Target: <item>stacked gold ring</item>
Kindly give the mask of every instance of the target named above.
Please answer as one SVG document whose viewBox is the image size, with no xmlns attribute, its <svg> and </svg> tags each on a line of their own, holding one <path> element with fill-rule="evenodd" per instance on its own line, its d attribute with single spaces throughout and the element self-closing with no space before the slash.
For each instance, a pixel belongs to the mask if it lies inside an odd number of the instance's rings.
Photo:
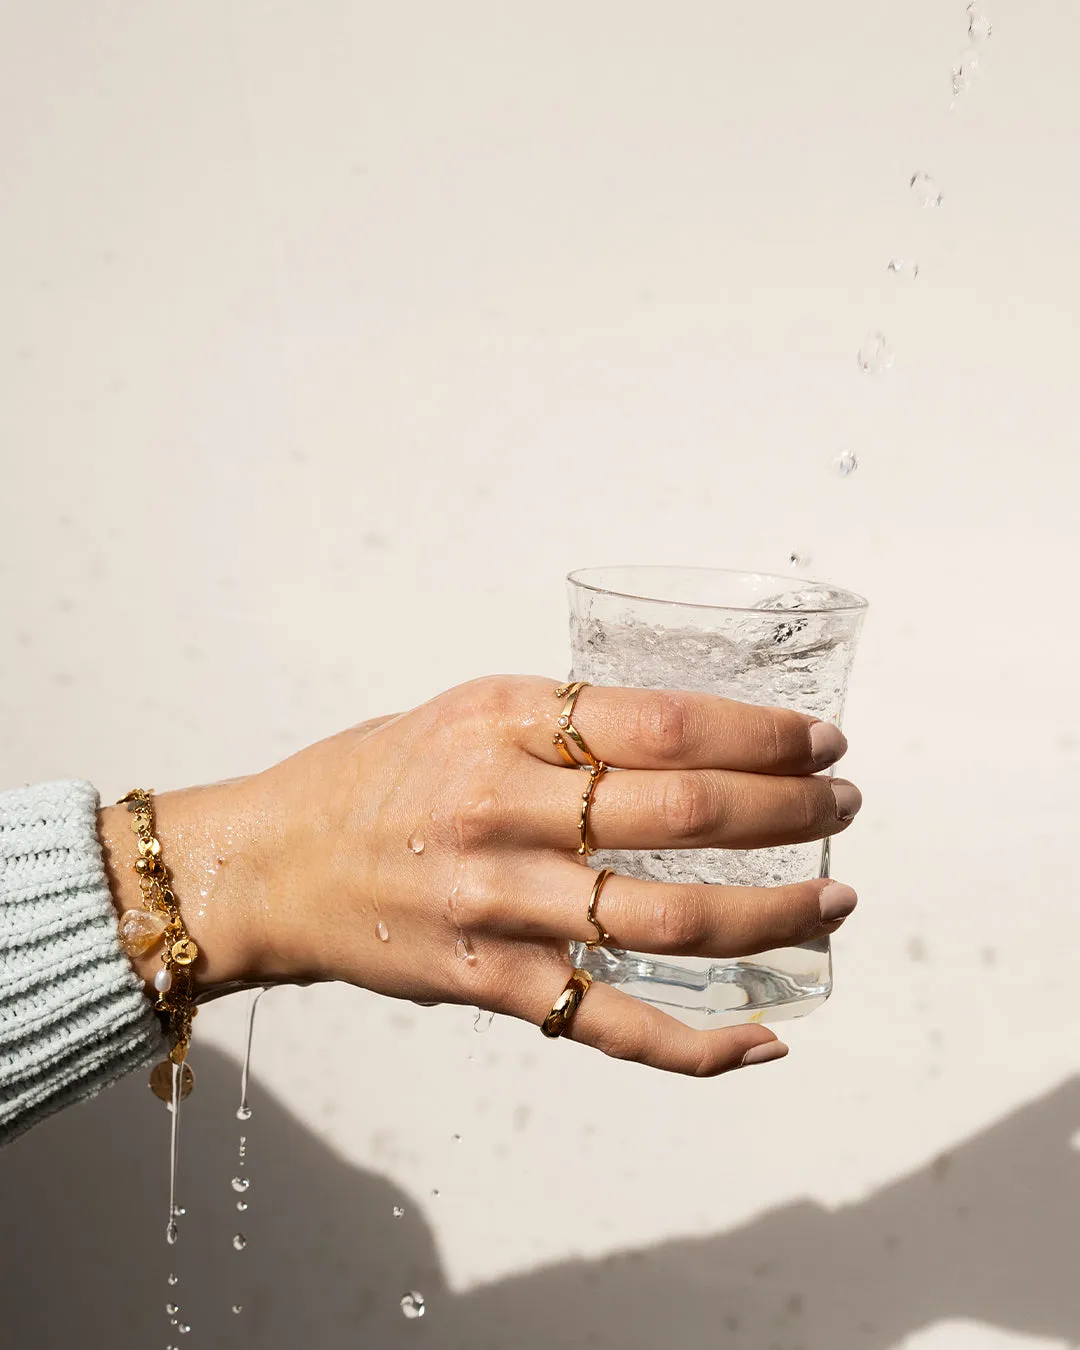
<svg viewBox="0 0 1080 1350">
<path fill-rule="evenodd" d="M 565 705 L 557 720 L 558 729 L 554 734 L 552 743 L 569 766 L 587 771 L 589 775 L 589 781 L 582 794 L 582 802 L 579 821 L 579 838 L 578 855 L 585 857 L 595 852 L 590 845 L 588 836 L 589 816 L 597 783 L 609 766 L 595 756 L 578 730 L 574 727 L 572 719 L 575 703 L 582 689 L 588 686 L 586 681 L 574 681 L 554 689 L 555 696 L 567 700 Z M 585 758 L 584 763 L 574 758 L 567 743 L 568 736 Z"/>
</svg>

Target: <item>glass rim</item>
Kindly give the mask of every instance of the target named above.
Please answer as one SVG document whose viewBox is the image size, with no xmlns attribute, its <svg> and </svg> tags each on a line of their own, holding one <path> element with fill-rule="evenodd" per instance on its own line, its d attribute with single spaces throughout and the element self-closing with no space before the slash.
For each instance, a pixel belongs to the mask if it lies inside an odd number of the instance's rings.
<svg viewBox="0 0 1080 1350">
<path fill-rule="evenodd" d="M 728 611 L 735 613 L 774 615 L 788 611 L 749 605 L 727 604 L 667 599 L 598 585 L 584 579 L 590 576 L 606 572 L 642 572 L 646 571 L 696 573 L 734 577 L 758 577 L 779 582 L 781 589 L 792 589 L 792 576 L 738 569 L 685 566 L 674 564 L 622 564 L 603 567 L 593 567 L 577 569 L 567 574 L 567 582 L 592 593 L 641 602 L 676 606 L 683 609 Z M 867 599 L 845 588 L 833 587 L 831 583 L 801 577 L 794 579 L 804 588 L 838 591 L 851 602 L 818 609 L 799 607 L 798 614 L 849 614 L 865 610 L 870 606 Z"/>
</svg>

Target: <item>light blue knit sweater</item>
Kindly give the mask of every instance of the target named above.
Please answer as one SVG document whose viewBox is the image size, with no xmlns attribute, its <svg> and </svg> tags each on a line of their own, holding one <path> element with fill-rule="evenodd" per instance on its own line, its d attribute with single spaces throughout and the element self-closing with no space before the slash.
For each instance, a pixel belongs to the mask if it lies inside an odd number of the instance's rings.
<svg viewBox="0 0 1080 1350">
<path fill-rule="evenodd" d="M 116 911 L 109 892 L 97 831 L 98 794 L 89 782 L 72 781 L 48 783 L 0 793 L 0 1145 L 8 1142 L 47 1115 L 94 1093 L 162 1052 L 162 1036 L 144 989 L 119 945 Z"/>
</svg>

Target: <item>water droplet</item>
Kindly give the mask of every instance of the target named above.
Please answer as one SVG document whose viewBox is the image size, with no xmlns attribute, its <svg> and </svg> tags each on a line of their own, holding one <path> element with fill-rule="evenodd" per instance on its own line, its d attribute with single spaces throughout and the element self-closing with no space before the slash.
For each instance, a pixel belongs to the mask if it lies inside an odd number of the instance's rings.
<svg viewBox="0 0 1080 1350">
<path fill-rule="evenodd" d="M 460 1133 L 454 1133 L 452 1136 L 452 1142 L 458 1144 L 462 1143 L 462 1137 Z"/>
<path fill-rule="evenodd" d="M 248 1178 L 244 1177 L 234 1177 L 231 1181 L 231 1185 L 233 1190 L 239 1193 L 245 1192 L 248 1188 L 250 1183 Z"/>
<path fill-rule="evenodd" d="M 393 1218 L 402 1218 L 406 1212 L 404 1207 L 399 1205 L 395 1205 L 392 1210 Z"/>
<path fill-rule="evenodd" d="M 805 568 L 811 565 L 813 561 L 812 556 L 802 551 L 793 551 L 789 557 L 789 565 L 793 568 Z"/>
<path fill-rule="evenodd" d="M 169 1245 L 175 1245 L 178 1237 L 178 1230 L 176 1222 L 170 1219 L 166 1229 L 166 1240 Z"/>
<path fill-rule="evenodd" d="M 179 1334 L 184 1335 L 188 1334 L 191 1329 L 189 1324 L 180 1323 L 178 1327 Z"/>
<path fill-rule="evenodd" d="M 242 1233 L 238 1233 L 233 1237 L 232 1242 L 233 1248 L 238 1251 L 243 1250 L 247 1244 L 247 1239 Z"/>
<path fill-rule="evenodd" d="M 240 1212 L 245 1212 L 248 1208 L 248 1202 L 241 1200 L 236 1203 L 236 1209 Z"/>
<path fill-rule="evenodd" d="M 401 1310 L 405 1317 L 410 1320 L 423 1317 L 426 1311 L 426 1307 L 424 1297 L 416 1291 L 411 1291 L 403 1295 L 400 1301 Z"/>
<path fill-rule="evenodd" d="M 232 1310 L 233 1314 L 238 1314 L 242 1312 L 242 1304 L 232 1304 Z"/>
<path fill-rule="evenodd" d="M 841 477 L 846 477 L 853 473 L 858 467 L 858 458 L 852 451 L 843 451 L 833 460 L 833 467 Z"/>
<path fill-rule="evenodd" d="M 239 1141 L 239 1155 L 242 1159 L 246 1153 L 246 1136 L 241 1135 Z"/>
<path fill-rule="evenodd" d="M 172 1303 L 167 1303 L 165 1306 L 166 1313 L 170 1316 L 177 1314 L 179 1310 L 179 1305 Z"/>
<path fill-rule="evenodd" d="M 494 1012 L 489 1010 L 477 1009 L 473 1024 L 474 1031 L 479 1034 L 484 1034 L 489 1030 L 493 1022 L 494 1016 Z"/>
<path fill-rule="evenodd" d="M 407 848 L 414 854 L 418 855 L 423 852 L 425 845 L 425 841 L 419 832 L 415 832 L 407 841 Z"/>
<path fill-rule="evenodd" d="M 432 1188 L 430 1193 L 433 1198 L 438 1198 L 440 1195 L 440 1190 L 437 1188 Z"/>
<path fill-rule="evenodd" d="M 968 26 L 968 34 L 973 42 L 979 42 L 989 40 L 992 35 L 992 25 L 990 19 L 981 11 L 974 1 L 967 6 Z"/>
<path fill-rule="evenodd" d="M 174 1216 L 178 1217 L 182 1217 L 186 1215 L 186 1207 L 178 1206 L 174 1206 L 173 1211 Z"/>
<path fill-rule="evenodd" d="M 178 1276 L 174 1273 L 170 1273 L 167 1278 L 167 1283 L 171 1286 L 175 1286 L 178 1282 Z"/>
<path fill-rule="evenodd" d="M 919 274 L 920 266 L 917 260 L 891 258 L 887 265 L 887 271 L 913 281 Z"/>
<path fill-rule="evenodd" d="M 243 1105 L 236 1110 L 236 1119 L 243 1121 L 250 1120 L 252 1112 L 250 1107 L 246 1105 Z"/>
<path fill-rule="evenodd" d="M 894 354 L 883 333 L 878 331 L 867 335 L 861 343 L 857 353 L 857 363 L 863 373 L 875 375 L 884 373 L 893 367 Z"/>
<path fill-rule="evenodd" d="M 979 65 L 979 52 L 971 46 L 961 54 L 953 68 L 951 86 L 954 97 L 959 97 L 970 89 L 971 84 Z"/>
<path fill-rule="evenodd" d="M 469 945 L 467 939 L 463 936 L 459 936 L 456 942 L 455 949 L 455 953 L 458 959 L 474 963 L 476 958 Z"/>
<path fill-rule="evenodd" d="M 385 922 L 380 920 L 376 926 L 375 930 L 376 934 L 380 941 L 384 942 L 388 942 L 390 938 L 389 930 Z"/>
<path fill-rule="evenodd" d="M 924 208 L 937 208 L 942 204 L 943 196 L 935 180 L 927 173 L 921 171 L 913 174 L 910 180 L 910 186 L 917 199 Z"/>
</svg>

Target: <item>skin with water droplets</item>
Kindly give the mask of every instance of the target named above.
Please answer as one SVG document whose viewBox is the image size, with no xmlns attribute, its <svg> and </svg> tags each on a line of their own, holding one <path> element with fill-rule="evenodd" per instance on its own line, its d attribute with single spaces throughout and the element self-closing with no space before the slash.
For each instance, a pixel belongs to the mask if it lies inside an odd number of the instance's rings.
<svg viewBox="0 0 1080 1350">
<path fill-rule="evenodd" d="M 413 854 L 418 855 L 423 852 L 425 846 L 425 842 L 421 834 L 417 831 L 407 840 L 407 847 Z"/>
<path fill-rule="evenodd" d="M 377 924 L 375 929 L 376 935 L 381 942 L 388 942 L 390 938 L 389 930 L 385 922 L 380 920 Z"/>
</svg>

